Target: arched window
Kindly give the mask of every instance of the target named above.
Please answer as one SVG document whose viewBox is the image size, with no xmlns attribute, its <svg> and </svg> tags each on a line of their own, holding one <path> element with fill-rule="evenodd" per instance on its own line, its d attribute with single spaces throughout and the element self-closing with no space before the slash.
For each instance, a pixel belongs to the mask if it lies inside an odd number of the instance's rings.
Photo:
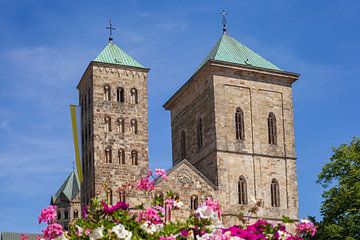
<svg viewBox="0 0 360 240">
<path fill-rule="evenodd" d="M 185 132 L 186 131 L 182 130 L 180 136 L 181 152 L 181 157 L 182 161 L 184 159 L 186 159 L 186 137 Z"/>
<path fill-rule="evenodd" d="M 119 164 L 125 164 L 125 153 L 124 149 L 119 149 L 118 152 L 118 156 Z"/>
<path fill-rule="evenodd" d="M 280 207 L 280 195 L 279 184 L 277 180 L 276 179 L 272 179 L 271 184 L 271 206 L 276 207 Z"/>
<path fill-rule="evenodd" d="M 112 190 L 110 189 L 108 189 L 106 193 L 106 200 L 107 204 L 108 204 L 112 205 L 113 203 L 113 197 Z"/>
<path fill-rule="evenodd" d="M 198 207 L 198 196 L 194 195 L 192 195 L 190 200 L 191 200 L 190 208 L 193 210 L 196 210 Z"/>
<path fill-rule="evenodd" d="M 124 190 L 120 190 L 119 193 L 119 201 L 122 202 L 126 202 L 126 198 L 125 191 Z"/>
<path fill-rule="evenodd" d="M 79 217 L 78 210 L 74 210 L 73 214 L 73 218 L 76 219 Z"/>
<path fill-rule="evenodd" d="M 108 163 L 112 163 L 112 151 L 111 147 L 107 147 L 105 150 L 105 162 Z"/>
<path fill-rule="evenodd" d="M 68 219 L 69 217 L 69 215 L 68 210 L 65 210 L 64 213 L 64 219 Z"/>
<path fill-rule="evenodd" d="M 111 89 L 109 85 L 105 85 L 104 88 L 104 101 L 111 101 Z"/>
<path fill-rule="evenodd" d="M 202 118 L 199 118 L 197 122 L 197 144 L 198 152 L 203 146 L 203 123 Z"/>
<path fill-rule="evenodd" d="M 111 118 L 108 116 L 107 115 L 104 119 L 105 125 L 105 129 L 107 132 L 111 132 L 112 131 L 111 126 Z"/>
<path fill-rule="evenodd" d="M 236 135 L 236 139 L 240 140 L 244 140 L 245 139 L 244 124 L 244 115 L 242 110 L 239 106 L 236 110 L 235 115 L 235 125 Z"/>
<path fill-rule="evenodd" d="M 245 177 L 241 176 L 239 179 L 238 184 L 238 192 L 239 204 L 247 204 L 247 185 Z"/>
<path fill-rule="evenodd" d="M 57 219 L 61 219 L 62 218 L 61 213 L 62 212 L 58 210 L 57 213 Z"/>
<path fill-rule="evenodd" d="M 135 150 L 133 150 L 132 149 L 131 154 L 132 165 L 138 165 L 138 152 Z"/>
<path fill-rule="evenodd" d="M 137 134 L 138 133 L 138 129 L 137 120 L 133 119 L 131 121 L 131 130 L 133 134 Z"/>
<path fill-rule="evenodd" d="M 125 132 L 124 119 L 120 118 L 119 118 L 117 122 L 118 124 L 118 132 L 120 133 L 124 133 Z"/>
<path fill-rule="evenodd" d="M 270 112 L 268 118 L 268 138 L 269 144 L 277 144 L 277 133 L 276 122 L 276 118 L 274 114 L 274 113 Z"/>
<path fill-rule="evenodd" d="M 130 91 L 131 95 L 131 103 L 136 104 L 138 103 L 138 90 L 136 88 L 132 88 Z"/>
<path fill-rule="evenodd" d="M 124 102 L 124 89 L 122 87 L 118 87 L 117 90 L 117 102 L 122 103 Z"/>
</svg>

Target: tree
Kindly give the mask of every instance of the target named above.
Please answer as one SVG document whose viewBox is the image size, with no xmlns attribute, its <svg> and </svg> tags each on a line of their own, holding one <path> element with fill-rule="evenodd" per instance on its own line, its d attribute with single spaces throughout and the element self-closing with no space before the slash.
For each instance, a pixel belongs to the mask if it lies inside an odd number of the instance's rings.
<svg viewBox="0 0 360 240">
<path fill-rule="evenodd" d="M 321 207 L 321 212 L 323 219 L 319 224 L 318 239 L 360 239 L 360 138 L 354 137 L 350 145 L 343 144 L 336 148 L 333 148 L 333 154 L 329 162 L 324 165 L 321 172 L 318 176 L 317 183 L 321 184 L 325 189 L 322 196 L 323 196 L 324 200 Z"/>
</svg>

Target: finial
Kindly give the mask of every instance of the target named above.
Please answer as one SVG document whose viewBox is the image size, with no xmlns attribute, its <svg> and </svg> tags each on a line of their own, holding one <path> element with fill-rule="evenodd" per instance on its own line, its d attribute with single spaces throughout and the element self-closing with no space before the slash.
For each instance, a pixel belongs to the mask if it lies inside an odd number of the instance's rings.
<svg viewBox="0 0 360 240">
<path fill-rule="evenodd" d="M 227 14 L 224 9 L 220 14 L 222 15 L 223 32 L 223 34 L 226 34 L 227 33 L 227 29 L 226 26 L 227 22 L 226 18 Z"/>
<path fill-rule="evenodd" d="M 110 32 L 109 37 L 109 42 L 111 42 L 113 40 L 112 35 L 112 30 L 114 30 L 116 29 L 112 27 L 112 22 L 110 18 L 109 20 L 109 27 L 106 27 L 106 29 L 109 29 L 109 34 Z"/>
</svg>

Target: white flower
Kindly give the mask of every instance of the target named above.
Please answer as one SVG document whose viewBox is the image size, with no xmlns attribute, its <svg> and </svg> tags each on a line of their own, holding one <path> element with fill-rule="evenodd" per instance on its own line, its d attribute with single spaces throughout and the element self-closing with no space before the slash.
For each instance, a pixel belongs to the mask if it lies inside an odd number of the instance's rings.
<svg viewBox="0 0 360 240">
<path fill-rule="evenodd" d="M 60 240 L 68 240 L 68 237 L 67 239 L 64 233 L 61 233 L 63 234 L 55 239 Z"/>
<path fill-rule="evenodd" d="M 197 208 L 196 212 L 199 216 L 200 218 L 204 219 L 208 219 L 212 216 L 213 212 L 212 209 L 211 209 L 205 205 L 202 205 Z"/>
<path fill-rule="evenodd" d="M 95 240 L 100 239 L 104 237 L 103 232 L 104 227 L 102 226 L 100 227 L 98 227 L 93 230 L 89 236 L 90 238 L 90 240 Z"/>
<path fill-rule="evenodd" d="M 119 224 L 115 226 L 112 229 L 112 231 L 116 234 L 119 239 L 121 239 L 130 240 L 132 236 L 132 232 L 125 229 L 125 227 L 121 224 Z"/>
<path fill-rule="evenodd" d="M 150 224 L 146 222 L 141 225 L 141 229 L 143 230 L 149 234 L 151 234 L 151 235 L 160 230 L 163 228 L 163 224 Z"/>
<path fill-rule="evenodd" d="M 278 230 L 279 238 L 279 240 L 288 239 L 286 238 L 290 237 L 290 234 L 284 231 Z"/>
<path fill-rule="evenodd" d="M 84 231 L 83 228 L 79 227 L 81 226 L 76 225 L 75 227 L 77 228 L 77 232 L 80 237 L 82 235 Z"/>
<path fill-rule="evenodd" d="M 179 209 L 180 208 L 184 207 L 183 206 L 183 202 L 179 201 L 175 201 L 174 203 L 174 207 Z"/>
<path fill-rule="evenodd" d="M 309 223 L 312 223 L 310 220 L 306 219 L 302 219 L 301 218 L 300 223 L 307 223 L 305 224 Z"/>
</svg>

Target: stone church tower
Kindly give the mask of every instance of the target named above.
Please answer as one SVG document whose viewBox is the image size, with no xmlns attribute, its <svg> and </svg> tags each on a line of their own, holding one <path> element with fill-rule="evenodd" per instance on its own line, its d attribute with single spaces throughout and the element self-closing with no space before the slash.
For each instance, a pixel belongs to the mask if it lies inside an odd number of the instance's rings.
<svg viewBox="0 0 360 240">
<path fill-rule="evenodd" d="M 214 198 L 220 201 L 225 214 L 244 211 L 253 199 L 261 200 L 263 208 L 256 216 L 272 220 L 281 220 L 283 215 L 288 216 L 294 220 L 298 219 L 298 204 L 293 112 L 292 85 L 298 78 L 299 74 L 283 71 L 224 32 L 197 71 L 164 105 L 165 109 L 170 110 L 171 117 L 173 159 L 174 166 L 185 159 L 216 186 Z"/>
<path fill-rule="evenodd" d="M 78 85 L 79 95 L 79 102 L 81 107 L 82 135 L 82 160 L 84 179 L 81 188 L 81 200 L 82 206 L 89 204 L 91 198 L 97 196 L 111 204 L 120 200 L 124 200 L 124 194 L 115 192 L 122 184 L 134 181 L 147 172 L 148 166 L 148 108 L 147 85 L 147 74 L 149 70 L 142 65 L 113 43 L 111 38 L 109 43 L 97 57 L 89 64 Z M 136 197 L 130 198 L 129 202 L 136 202 Z"/>
</svg>

